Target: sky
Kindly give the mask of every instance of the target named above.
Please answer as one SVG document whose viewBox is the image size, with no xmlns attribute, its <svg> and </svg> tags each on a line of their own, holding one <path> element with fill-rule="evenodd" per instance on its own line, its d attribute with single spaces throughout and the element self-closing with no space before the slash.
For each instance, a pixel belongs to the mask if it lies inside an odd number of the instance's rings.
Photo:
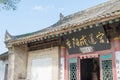
<svg viewBox="0 0 120 80">
<path fill-rule="evenodd" d="M 59 20 L 59 14 L 61 13 L 65 16 L 69 15 L 82 10 L 89 8 L 101 3 L 108 1 L 109 0 L 21 0 L 19 4 L 17 4 L 17 9 L 13 11 L 14 10 L 4 10 L 0 11 L 0 54 L 5 52 L 8 51 L 4 43 L 4 38 L 6 30 L 12 35 L 18 35 L 32 32 L 40 30 L 50 26 L 51 25 L 55 23 Z"/>
</svg>

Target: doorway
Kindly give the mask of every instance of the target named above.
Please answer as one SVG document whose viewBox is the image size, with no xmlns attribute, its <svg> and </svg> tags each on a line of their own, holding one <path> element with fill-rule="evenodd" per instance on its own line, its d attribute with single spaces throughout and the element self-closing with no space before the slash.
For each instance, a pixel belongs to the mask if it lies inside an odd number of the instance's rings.
<svg viewBox="0 0 120 80">
<path fill-rule="evenodd" d="M 81 72 L 80 70 L 81 76 L 81 80 L 99 80 L 99 75 L 100 77 L 99 72 L 100 74 L 99 69 L 99 59 L 97 58 L 91 58 L 87 59 L 81 59 L 80 62 L 80 68 Z"/>
</svg>

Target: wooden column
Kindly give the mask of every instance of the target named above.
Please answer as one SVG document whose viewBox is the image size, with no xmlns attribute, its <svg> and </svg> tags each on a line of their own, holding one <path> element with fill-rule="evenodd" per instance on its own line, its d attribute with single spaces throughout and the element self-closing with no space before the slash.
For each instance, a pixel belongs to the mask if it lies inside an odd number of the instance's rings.
<svg viewBox="0 0 120 80">
<path fill-rule="evenodd" d="M 114 38 L 112 42 L 113 42 L 113 47 L 114 51 L 112 60 L 113 66 L 113 80 L 117 80 L 116 67 L 116 51 L 120 51 L 120 38 Z"/>
<path fill-rule="evenodd" d="M 81 80 L 81 71 L 80 68 L 81 70 L 80 64 L 81 66 L 80 62 L 80 58 L 78 56 L 77 61 L 77 80 Z"/>
<path fill-rule="evenodd" d="M 114 51 L 120 51 L 120 38 L 114 38 L 113 43 Z"/>
<path fill-rule="evenodd" d="M 100 67 L 100 74 L 99 77 L 100 75 L 100 80 L 102 80 L 102 60 L 103 59 L 99 58 L 99 61 L 100 65 L 99 63 Z"/>
<path fill-rule="evenodd" d="M 64 71 L 65 72 L 61 72 L 60 75 L 60 80 L 63 80 L 62 78 L 64 77 L 64 80 L 65 80 L 66 80 L 66 48 L 63 46 L 61 46 L 60 61 L 60 67 L 61 67 L 60 71 Z M 62 69 L 63 68 L 65 69 Z"/>
<path fill-rule="evenodd" d="M 66 59 L 65 63 L 66 61 L 65 66 L 65 80 L 69 80 L 69 65 L 70 67 L 69 63 L 69 59 L 66 55 Z"/>
</svg>

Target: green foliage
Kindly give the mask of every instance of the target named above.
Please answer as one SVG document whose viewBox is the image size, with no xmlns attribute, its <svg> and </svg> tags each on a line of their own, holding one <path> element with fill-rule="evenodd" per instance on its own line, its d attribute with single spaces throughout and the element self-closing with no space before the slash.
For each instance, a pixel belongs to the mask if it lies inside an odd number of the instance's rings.
<svg viewBox="0 0 120 80">
<path fill-rule="evenodd" d="M 17 6 L 16 6 L 19 2 L 21 0 L 0 0 L 0 10 L 8 10 L 13 9 L 11 10 L 16 10 Z"/>
</svg>

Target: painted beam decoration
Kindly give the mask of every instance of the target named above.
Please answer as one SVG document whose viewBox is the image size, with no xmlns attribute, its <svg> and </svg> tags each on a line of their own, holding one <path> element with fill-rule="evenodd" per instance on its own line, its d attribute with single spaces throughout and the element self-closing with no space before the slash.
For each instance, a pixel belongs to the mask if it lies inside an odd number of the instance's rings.
<svg viewBox="0 0 120 80">
<path fill-rule="evenodd" d="M 69 54 L 78 53 L 84 53 L 98 51 L 103 50 L 110 49 L 110 46 L 108 38 L 107 38 L 103 27 L 93 27 L 95 28 L 84 29 L 80 31 L 69 34 L 63 37 L 64 39 L 65 44 L 68 50 Z"/>
</svg>

